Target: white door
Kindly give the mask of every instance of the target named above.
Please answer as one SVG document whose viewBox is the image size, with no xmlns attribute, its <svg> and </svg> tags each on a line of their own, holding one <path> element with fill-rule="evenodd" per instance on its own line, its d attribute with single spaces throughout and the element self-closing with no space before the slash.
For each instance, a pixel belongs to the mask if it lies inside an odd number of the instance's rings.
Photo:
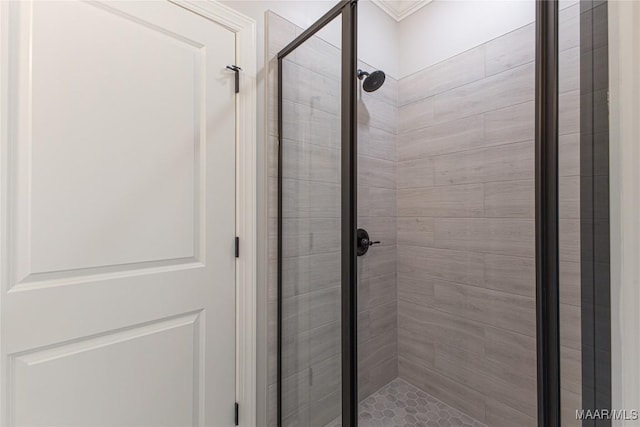
<svg viewBox="0 0 640 427">
<path fill-rule="evenodd" d="M 1 2 L 0 18 L 1 84 L 1 273 L 1 354 L 0 425 L 5 426 L 150 426 L 233 426 L 235 391 L 235 98 L 233 73 L 224 69 L 235 61 L 235 36 L 230 30 L 169 2 L 20 2 Z"/>
</svg>

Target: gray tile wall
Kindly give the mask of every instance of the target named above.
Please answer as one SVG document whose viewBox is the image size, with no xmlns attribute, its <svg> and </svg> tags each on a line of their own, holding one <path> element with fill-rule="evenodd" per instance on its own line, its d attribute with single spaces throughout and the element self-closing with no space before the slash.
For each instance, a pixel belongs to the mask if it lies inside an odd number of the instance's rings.
<svg viewBox="0 0 640 427">
<path fill-rule="evenodd" d="M 340 151 L 340 50 L 314 36 L 283 61 L 283 156 L 283 213 L 282 386 L 283 425 L 319 427 L 327 424 L 340 414 Z M 268 15 L 269 84 L 269 123 L 270 185 L 275 186 L 277 177 L 277 66 L 274 55 L 302 30 L 275 14 Z M 272 404 L 269 409 L 271 426 L 275 424 L 277 381 L 276 324 L 277 284 L 275 270 L 269 283 L 272 308 L 269 313 L 270 333 L 268 339 L 271 348 L 269 386 Z M 271 238 L 270 267 L 276 269 L 277 209 L 270 209 Z M 277 204 L 276 189 L 272 187 L 269 199 L 271 205 Z"/>
<path fill-rule="evenodd" d="M 396 135 L 398 82 L 388 75 L 385 82 L 378 91 L 370 93 L 359 90 L 358 98 L 358 226 L 367 230 L 372 240 L 380 240 L 381 244 L 373 247 L 364 255 L 358 258 L 358 378 L 359 396 L 361 401 L 397 377 L 398 362 L 397 355 L 397 213 L 396 209 L 397 190 Z M 373 66 L 359 61 L 359 67 L 367 71 L 374 70 Z"/>
<path fill-rule="evenodd" d="M 284 426 L 324 426 L 340 414 L 340 158 L 340 49 L 314 36 L 288 56 L 284 63 L 283 112 L 284 127 L 283 192 L 283 404 Z M 384 86 L 375 93 L 359 93 L 358 106 L 359 168 L 359 226 L 367 229 L 373 238 L 382 242 L 358 261 L 359 381 L 360 396 L 364 398 L 397 377 L 396 180 L 396 136 L 397 82 L 389 76 Z M 268 82 L 269 170 L 269 296 L 269 426 L 276 423 L 276 391 L 277 285 L 276 281 L 277 213 L 277 52 L 303 30 L 275 14 L 269 12 L 267 38 L 269 61 Z M 360 63 L 361 68 L 372 69 L 368 64 Z"/>
<path fill-rule="evenodd" d="M 400 80 L 397 159 L 398 287 L 398 352 L 400 377 L 490 426 L 536 426 L 536 388 L 534 234 L 534 27 L 533 23 Z M 581 387 L 580 365 L 579 176 L 579 45 L 578 4 L 561 11 L 560 106 L 561 290 L 563 393 L 566 425 L 572 425 L 569 408 L 579 406 Z"/>
</svg>

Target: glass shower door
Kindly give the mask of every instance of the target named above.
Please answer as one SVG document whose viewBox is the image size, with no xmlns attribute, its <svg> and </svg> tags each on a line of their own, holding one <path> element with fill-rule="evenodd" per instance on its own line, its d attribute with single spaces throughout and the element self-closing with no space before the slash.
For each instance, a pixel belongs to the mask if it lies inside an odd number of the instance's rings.
<svg viewBox="0 0 640 427">
<path fill-rule="evenodd" d="M 355 4 L 345 1 L 338 5 L 281 51 L 278 56 L 279 170 L 278 261 L 278 421 L 280 426 L 300 426 L 319 427 L 336 424 L 351 425 L 342 418 L 352 411 L 343 409 L 356 380 L 349 380 L 349 367 L 343 362 L 350 359 L 351 340 L 344 346 L 344 339 L 350 328 L 351 283 L 355 283 L 355 247 L 351 251 L 355 238 L 355 199 L 349 191 L 354 182 L 350 148 L 355 145 L 355 133 L 348 113 L 354 110 L 355 62 L 348 59 L 355 54 Z M 344 79 L 345 70 L 353 68 L 352 78 Z"/>
</svg>

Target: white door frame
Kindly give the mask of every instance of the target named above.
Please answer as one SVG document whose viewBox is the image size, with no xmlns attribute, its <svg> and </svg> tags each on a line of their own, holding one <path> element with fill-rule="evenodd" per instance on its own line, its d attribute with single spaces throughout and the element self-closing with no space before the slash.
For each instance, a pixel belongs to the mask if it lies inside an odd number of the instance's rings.
<svg viewBox="0 0 640 427">
<path fill-rule="evenodd" d="M 254 20 L 214 0 L 168 0 L 223 26 L 236 33 L 236 65 L 242 68 L 240 75 L 240 90 L 236 98 L 236 234 L 240 239 L 240 254 L 236 261 L 236 399 L 239 404 L 239 425 L 245 427 L 256 427 L 256 259 L 256 211 L 257 207 L 256 194 L 256 65 L 256 24 Z"/>
</svg>

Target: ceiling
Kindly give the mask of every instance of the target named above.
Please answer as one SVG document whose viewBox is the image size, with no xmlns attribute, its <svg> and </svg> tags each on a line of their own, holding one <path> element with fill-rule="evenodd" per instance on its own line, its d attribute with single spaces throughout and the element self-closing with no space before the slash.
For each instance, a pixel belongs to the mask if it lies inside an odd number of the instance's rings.
<svg viewBox="0 0 640 427">
<path fill-rule="evenodd" d="M 378 6 L 397 21 L 400 21 L 418 10 L 433 0 L 371 0 Z"/>
</svg>

